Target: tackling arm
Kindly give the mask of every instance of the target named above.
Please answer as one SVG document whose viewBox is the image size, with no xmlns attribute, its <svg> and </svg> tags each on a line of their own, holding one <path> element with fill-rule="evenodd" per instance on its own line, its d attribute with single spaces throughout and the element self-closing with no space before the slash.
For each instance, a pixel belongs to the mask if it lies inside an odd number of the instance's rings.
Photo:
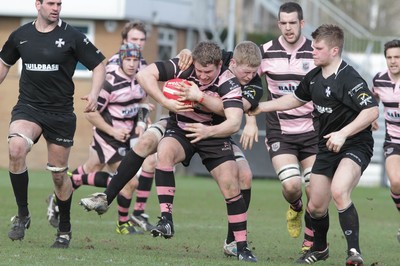
<svg viewBox="0 0 400 266">
<path fill-rule="evenodd" d="M 294 95 L 295 94 L 290 94 L 282 96 L 278 99 L 269 101 L 261 102 L 260 102 L 258 107 L 254 110 L 249 110 L 248 113 L 250 115 L 256 115 L 263 112 L 268 112 L 279 111 L 290 110 L 301 106 L 305 104 L 305 102 L 303 102 L 297 99 Z"/>
</svg>

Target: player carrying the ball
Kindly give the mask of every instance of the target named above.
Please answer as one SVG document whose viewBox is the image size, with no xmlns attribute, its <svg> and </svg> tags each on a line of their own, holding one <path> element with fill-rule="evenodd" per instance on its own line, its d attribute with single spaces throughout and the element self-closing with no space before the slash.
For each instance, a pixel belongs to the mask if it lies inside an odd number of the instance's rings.
<svg viewBox="0 0 400 266">
<path fill-rule="evenodd" d="M 192 55 L 194 62 L 192 66 L 184 72 L 180 71 L 178 64 L 179 59 L 174 59 L 149 65 L 146 69 L 138 73 L 138 81 L 147 92 L 158 102 L 171 111 L 164 137 L 160 142 L 158 148 L 158 160 L 156 168 L 155 179 L 161 210 L 161 218 L 157 226 L 152 232 L 153 236 L 173 237 L 174 232 L 172 214 L 175 190 L 174 165 L 180 162 L 187 166 L 190 162 L 191 157 L 197 152 L 202 159 L 203 163 L 217 182 L 224 197 L 227 207 L 229 227 L 233 230 L 237 244 L 237 255 L 239 260 L 256 261 L 247 245 L 247 210 L 245 201 L 240 191 L 238 175 L 238 170 L 233 151 L 230 136 L 239 130 L 242 118 L 243 108 L 240 83 L 233 73 L 222 65 L 222 52 L 218 45 L 212 42 L 200 42 L 195 48 Z M 191 82 L 193 86 L 199 87 L 202 92 L 193 108 L 189 112 L 183 103 L 179 104 L 175 101 L 166 98 L 156 86 L 158 81 L 166 81 L 175 77 L 184 78 Z M 220 102 L 218 98 L 222 98 L 223 113 L 214 113 L 220 110 L 211 110 L 212 107 L 219 107 Z"/>
<path fill-rule="evenodd" d="M 194 153 L 198 152 L 205 165 L 219 185 L 227 204 L 228 221 L 237 243 L 237 259 L 248 261 L 257 261 L 247 246 L 247 217 L 246 204 L 240 191 L 237 165 L 233 151 L 230 136 L 239 130 L 242 118 L 243 108 L 241 87 L 239 81 L 227 68 L 222 65 L 222 54 L 218 45 L 212 42 L 200 42 L 193 51 L 194 64 L 184 72 L 178 67 L 179 59 L 175 58 L 168 61 L 154 63 L 139 73 L 137 77 L 142 86 L 153 98 L 171 111 L 164 138 L 160 142 L 158 149 L 158 160 L 155 178 L 161 208 L 162 216 L 156 228 L 152 232 L 154 236 L 172 237 L 174 233 L 172 214 L 175 189 L 175 180 L 173 170 L 175 164 L 181 162 L 187 166 Z M 196 105 L 192 107 L 178 101 L 165 98 L 161 90 L 157 89 L 157 81 L 166 81 L 177 77 L 189 80 L 193 87 L 197 86 L 202 91 Z M 97 211 L 98 204 L 92 204 L 95 200 L 82 199 L 81 202 L 84 206 Z M 248 75 L 252 78 L 256 75 L 259 63 Z M 224 112 L 220 112 L 221 100 Z M 258 46 L 254 51 L 259 51 Z"/>
</svg>

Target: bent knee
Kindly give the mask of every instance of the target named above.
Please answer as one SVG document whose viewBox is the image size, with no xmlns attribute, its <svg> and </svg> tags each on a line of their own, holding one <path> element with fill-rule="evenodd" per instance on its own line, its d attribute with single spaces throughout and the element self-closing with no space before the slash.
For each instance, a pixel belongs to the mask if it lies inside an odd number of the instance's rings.
<svg viewBox="0 0 400 266">
<path fill-rule="evenodd" d="M 393 179 L 395 180 L 390 180 L 390 190 L 395 194 L 400 194 L 400 176 L 397 177 Z"/>
<path fill-rule="evenodd" d="M 11 160 L 19 159 L 20 158 L 25 157 L 30 150 L 32 146 L 27 140 L 27 138 L 21 137 L 19 135 L 15 135 L 11 136 L 11 134 L 8 138 L 9 153 L 10 159 Z"/>
<path fill-rule="evenodd" d="M 155 169 L 157 163 L 157 159 L 155 154 L 154 154 L 147 156 L 144 162 L 143 161 L 143 166 L 141 166 L 145 169 L 149 169 L 147 170 L 154 169 Z"/>
</svg>

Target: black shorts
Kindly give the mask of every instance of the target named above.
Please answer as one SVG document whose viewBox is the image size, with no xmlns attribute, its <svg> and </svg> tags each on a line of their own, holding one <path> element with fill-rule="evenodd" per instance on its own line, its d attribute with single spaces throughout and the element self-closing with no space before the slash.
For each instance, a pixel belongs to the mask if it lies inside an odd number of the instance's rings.
<svg viewBox="0 0 400 266">
<path fill-rule="evenodd" d="M 32 107 L 32 106 L 20 103 L 18 103 L 13 109 L 11 115 L 11 122 L 18 120 L 24 120 L 32 122 L 38 125 L 42 128 L 42 134 L 46 141 L 65 147 L 69 147 L 73 146 L 73 140 L 76 128 L 76 115 L 73 113 L 54 113 L 42 111 Z M 33 140 L 35 144 L 40 137 L 35 140 Z"/>
<path fill-rule="evenodd" d="M 392 155 L 400 155 L 400 144 L 388 142 L 386 140 L 383 147 L 384 151 L 384 155 L 386 159 L 387 158 Z"/>
<path fill-rule="evenodd" d="M 202 140 L 196 143 L 190 143 L 191 139 L 187 138 L 185 135 L 191 133 L 183 130 L 177 126 L 173 126 L 169 121 L 165 132 L 164 137 L 171 137 L 175 139 L 180 143 L 183 148 L 185 152 L 185 160 L 181 163 L 185 166 L 188 166 L 192 157 L 196 153 L 198 153 L 203 163 L 209 172 L 214 169 L 214 168 L 227 161 L 231 160 L 235 160 L 231 142 L 229 137 L 225 138 L 211 138 Z"/>
<path fill-rule="evenodd" d="M 373 154 L 373 144 L 369 143 L 363 143 L 365 144 L 353 145 L 348 145 L 343 147 L 339 153 L 335 153 L 328 150 L 325 146 L 320 148 L 316 157 L 316 159 L 312 168 L 312 173 L 315 174 L 324 175 L 330 178 L 333 177 L 340 162 L 343 158 L 347 158 L 351 159 L 361 167 L 361 174 L 366 169 L 370 162 Z"/>
<path fill-rule="evenodd" d="M 318 150 L 318 137 L 315 132 L 309 132 L 309 133 L 290 135 L 283 135 L 272 137 L 265 137 L 265 144 L 269 153 L 271 159 L 275 156 L 283 154 L 291 154 L 295 156 L 301 161 L 311 156 L 316 154 Z"/>
</svg>

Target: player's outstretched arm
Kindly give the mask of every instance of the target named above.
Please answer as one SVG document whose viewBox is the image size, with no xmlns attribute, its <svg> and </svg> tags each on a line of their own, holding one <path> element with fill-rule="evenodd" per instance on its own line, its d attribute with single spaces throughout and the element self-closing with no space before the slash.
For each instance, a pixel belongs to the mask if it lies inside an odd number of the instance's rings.
<svg viewBox="0 0 400 266">
<path fill-rule="evenodd" d="M 257 108 L 253 110 L 249 110 L 248 113 L 250 115 L 256 115 L 260 113 L 266 112 L 281 111 L 290 110 L 301 106 L 305 104 L 305 102 L 303 102 L 295 98 L 293 94 L 290 94 L 283 96 L 278 99 L 269 101 L 261 102 L 259 104 Z"/>
</svg>

